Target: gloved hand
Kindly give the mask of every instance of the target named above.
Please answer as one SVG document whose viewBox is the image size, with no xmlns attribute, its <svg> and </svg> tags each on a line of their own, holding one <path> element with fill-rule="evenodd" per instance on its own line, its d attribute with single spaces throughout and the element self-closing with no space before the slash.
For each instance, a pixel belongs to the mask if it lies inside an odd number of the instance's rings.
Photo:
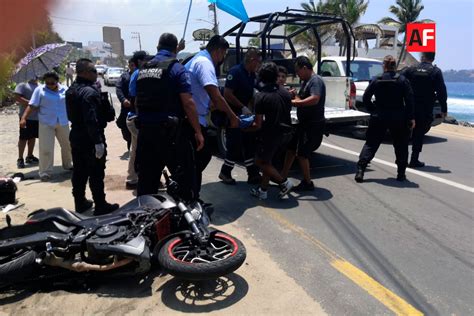
<svg viewBox="0 0 474 316">
<path fill-rule="evenodd" d="M 252 113 L 248 107 L 247 106 L 243 106 L 245 107 L 242 107 L 242 114 L 245 115 L 252 115 Z"/>
<path fill-rule="evenodd" d="M 98 144 L 95 144 L 95 156 L 97 159 L 101 159 L 104 155 L 105 153 L 105 145 L 102 143 Z"/>
</svg>

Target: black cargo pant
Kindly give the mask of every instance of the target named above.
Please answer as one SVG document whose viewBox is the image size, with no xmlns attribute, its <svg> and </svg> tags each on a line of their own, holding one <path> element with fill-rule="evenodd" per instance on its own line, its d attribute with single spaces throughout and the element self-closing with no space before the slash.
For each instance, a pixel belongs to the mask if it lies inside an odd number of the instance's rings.
<svg viewBox="0 0 474 316">
<path fill-rule="evenodd" d="M 417 114 L 415 118 L 415 128 L 413 129 L 412 140 L 412 152 L 417 154 L 421 152 L 422 152 L 423 142 L 424 137 L 426 132 L 431 124 L 433 120 L 432 115 L 432 110 L 431 113 Z"/>
<path fill-rule="evenodd" d="M 397 164 L 399 173 L 404 173 L 408 163 L 408 151 L 409 133 L 408 122 L 405 120 L 397 120 L 381 119 L 377 117 L 370 117 L 369 125 L 366 136 L 366 142 L 359 156 L 358 166 L 365 169 L 367 165 L 374 157 L 386 134 L 387 129 L 389 130 L 392 137 L 396 158 L 395 164 Z"/>
<path fill-rule="evenodd" d="M 244 132 L 237 128 L 226 128 L 226 145 L 227 149 L 224 163 L 220 172 L 230 176 L 232 170 L 233 170 L 236 161 L 242 158 L 249 177 L 258 175 L 259 170 L 254 161 L 256 144 L 256 132 Z"/>
<path fill-rule="evenodd" d="M 96 208 L 101 207 L 105 202 L 104 182 L 106 162 L 106 150 L 102 159 L 97 159 L 95 156 L 95 148 L 93 144 L 77 143 L 71 142 L 72 155 L 73 165 L 74 167 L 71 181 L 72 183 L 72 193 L 75 201 L 82 202 L 85 198 L 85 192 L 87 183 L 89 180 L 89 185 Z"/>
<path fill-rule="evenodd" d="M 161 174 L 164 168 L 168 168 L 173 178 L 179 185 L 179 196 L 186 201 L 190 201 L 196 199 L 196 177 L 194 153 L 192 142 L 190 138 L 189 129 L 184 126 L 179 127 L 173 123 L 161 122 L 154 124 L 140 124 L 137 142 L 136 165 L 138 177 L 137 196 L 148 194 L 157 194 L 159 187 Z"/>
</svg>

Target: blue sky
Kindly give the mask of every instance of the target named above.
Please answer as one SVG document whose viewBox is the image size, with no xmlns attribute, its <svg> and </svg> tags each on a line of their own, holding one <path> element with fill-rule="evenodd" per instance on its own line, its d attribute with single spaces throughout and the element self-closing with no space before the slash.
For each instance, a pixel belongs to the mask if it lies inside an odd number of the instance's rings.
<svg viewBox="0 0 474 316">
<path fill-rule="evenodd" d="M 117 26 L 121 28 L 123 38 L 125 42 L 125 53 L 129 54 L 138 49 L 138 40 L 132 38 L 131 32 L 141 32 L 142 48 L 150 53 L 155 53 L 159 35 L 165 32 L 171 32 L 182 38 L 189 0 L 58 0 L 51 12 L 52 19 L 55 29 L 66 41 L 79 41 L 85 44 L 89 41 L 102 41 L 102 26 Z M 425 8 L 422 12 L 420 18 L 429 18 L 435 20 L 437 24 L 437 56 L 436 63 L 443 69 L 474 69 L 474 0 L 423 0 Z M 186 51 L 196 51 L 200 45 L 192 39 L 192 31 L 199 28 L 212 28 L 210 22 L 212 17 L 208 11 L 208 2 L 204 0 L 194 0 L 189 21 L 187 33 L 185 37 L 187 44 Z M 284 1 L 272 0 L 243 0 L 249 16 L 284 10 L 287 6 L 291 8 L 300 8 L 301 1 L 288 0 Z M 371 0 L 367 12 L 361 19 L 361 23 L 374 23 L 382 17 L 389 16 L 388 7 L 396 2 L 391 0 Z M 221 33 L 240 21 L 222 11 L 218 11 L 219 27 Z"/>
</svg>

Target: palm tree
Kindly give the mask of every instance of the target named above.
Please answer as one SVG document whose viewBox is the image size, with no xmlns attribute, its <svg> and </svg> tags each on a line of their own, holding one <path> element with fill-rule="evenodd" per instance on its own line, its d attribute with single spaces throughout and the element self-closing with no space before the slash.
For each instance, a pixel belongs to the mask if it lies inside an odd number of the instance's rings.
<svg viewBox="0 0 474 316">
<path fill-rule="evenodd" d="M 421 12 L 424 8 L 421 0 L 396 0 L 396 5 L 390 5 L 389 10 L 394 16 L 395 14 L 396 19 L 389 17 L 385 17 L 380 20 L 379 23 L 397 27 L 399 29 L 399 33 L 404 33 L 404 37 L 398 61 L 398 65 L 405 59 L 406 39 L 406 27 L 408 23 L 433 23 L 433 20 L 427 19 L 417 20 Z M 396 45 L 398 39 L 394 39 Z"/>
<path fill-rule="evenodd" d="M 293 40 L 295 44 L 299 44 L 305 49 L 309 49 L 313 51 L 316 56 L 319 49 L 317 42 L 316 37 L 312 29 L 311 29 L 297 35 Z M 319 0 L 316 5 L 314 1 L 310 0 L 309 3 L 301 3 L 301 7 L 308 13 L 329 13 L 328 9 L 329 5 L 328 4 L 329 0 L 323 1 Z M 327 27 L 319 27 L 318 29 L 321 40 L 321 43 L 325 43 L 329 39 L 331 30 Z M 290 34 L 300 29 L 300 27 L 295 25 L 288 25 L 286 28 L 286 32 Z"/>
<path fill-rule="evenodd" d="M 363 40 L 367 49 L 368 48 L 364 33 L 376 33 L 383 35 L 382 29 L 376 24 L 359 24 L 360 19 L 366 11 L 368 6 L 369 2 L 365 0 L 325 0 L 324 2 L 320 0 L 316 5 L 313 0 L 308 3 L 302 3 L 301 6 L 304 10 L 311 13 L 320 12 L 337 15 L 345 19 L 349 24 L 353 30 L 356 40 Z M 345 34 L 341 25 L 335 25 L 328 27 L 322 27 L 319 29 L 322 40 L 322 43 L 333 35 L 339 43 L 340 48 L 339 55 L 344 55 L 347 48 Z M 312 50 L 316 53 L 318 48 L 316 40 L 312 31 L 308 31 L 299 35 L 295 41 L 301 45 Z M 297 27 L 289 26 L 287 30 L 292 31 L 297 30 Z"/>
</svg>

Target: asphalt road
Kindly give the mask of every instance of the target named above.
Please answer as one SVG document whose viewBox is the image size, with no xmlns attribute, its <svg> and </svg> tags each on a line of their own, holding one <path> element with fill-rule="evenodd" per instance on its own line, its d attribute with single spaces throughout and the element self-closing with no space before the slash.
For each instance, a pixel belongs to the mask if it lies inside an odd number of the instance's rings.
<svg viewBox="0 0 474 316">
<path fill-rule="evenodd" d="M 217 226 L 236 221 L 257 241 L 262 249 L 318 302 L 331 315 L 382 315 L 387 314 L 474 315 L 474 233 L 473 229 L 474 195 L 474 139 L 430 131 L 421 159 L 428 163 L 421 173 L 408 173 L 408 183 L 395 182 L 396 168 L 387 164 L 394 161 L 393 147 L 388 143 L 381 146 L 376 157 L 384 161 L 373 161 L 366 173 L 366 181 L 359 185 L 353 180 L 357 158 L 354 154 L 360 151 L 364 142 L 345 135 L 330 135 L 312 158 L 312 176 L 317 187 L 313 193 L 299 195 L 293 192 L 287 200 L 280 201 L 276 198 L 277 188 L 271 189 L 268 201 L 261 202 L 250 196 L 244 168 L 236 168 L 233 173 L 238 182 L 236 186 L 227 186 L 217 181 L 217 177 L 222 161 L 214 157 L 205 173 L 202 194 L 204 199 L 214 203 L 216 212 L 213 222 Z M 296 179 L 300 176 L 296 168 L 291 176 Z M 282 287 L 282 293 L 293 290 Z"/>
</svg>

